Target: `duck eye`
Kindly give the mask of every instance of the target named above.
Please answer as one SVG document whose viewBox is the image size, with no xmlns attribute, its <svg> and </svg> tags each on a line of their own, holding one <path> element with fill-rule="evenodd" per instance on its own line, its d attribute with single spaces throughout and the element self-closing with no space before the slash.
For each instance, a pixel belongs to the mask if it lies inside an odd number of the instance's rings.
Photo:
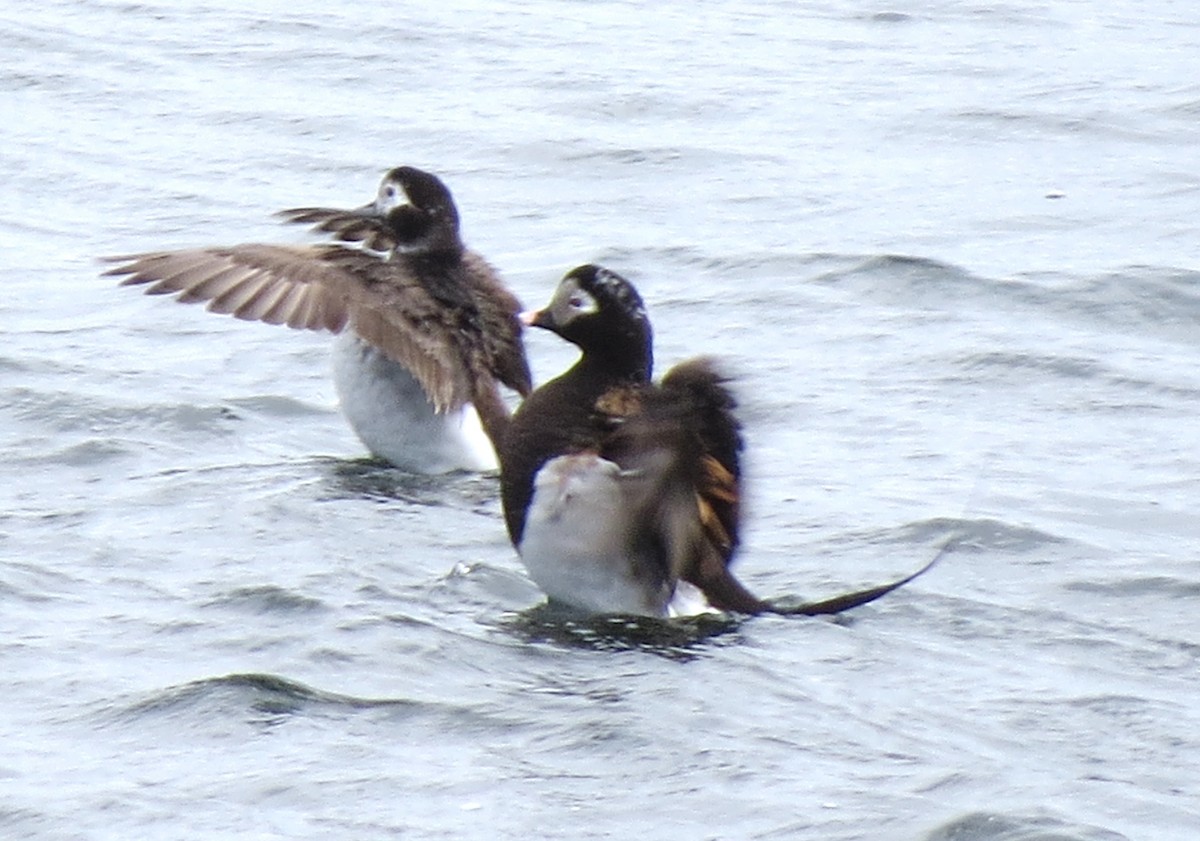
<svg viewBox="0 0 1200 841">
<path fill-rule="evenodd" d="M 386 189 L 385 193 L 388 199 L 394 198 L 396 194 L 396 190 L 394 186 L 388 185 Z"/>
<path fill-rule="evenodd" d="M 568 302 L 569 306 L 573 309 L 583 309 L 586 305 L 586 300 L 580 295 L 572 295 Z"/>
</svg>

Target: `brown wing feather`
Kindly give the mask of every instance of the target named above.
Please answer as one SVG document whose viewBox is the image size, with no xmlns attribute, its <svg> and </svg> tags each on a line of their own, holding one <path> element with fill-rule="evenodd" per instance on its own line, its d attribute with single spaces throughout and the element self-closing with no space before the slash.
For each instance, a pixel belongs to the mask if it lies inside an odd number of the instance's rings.
<svg viewBox="0 0 1200 841">
<path fill-rule="evenodd" d="M 104 275 L 123 277 L 121 285 L 148 285 L 148 294 L 176 294 L 183 303 L 207 302 L 211 311 L 295 328 L 339 332 L 351 324 L 358 335 L 413 373 L 439 412 L 458 407 L 471 400 L 471 385 L 461 363 L 461 352 L 439 307 L 426 291 L 397 265 L 362 250 L 333 245 L 303 247 L 247 244 L 239 246 L 150 253 L 107 258 L 118 264 Z"/>
<path fill-rule="evenodd" d="M 740 460 L 743 443 L 740 423 L 735 416 L 736 400 L 727 385 L 728 380 L 711 359 L 701 357 L 680 363 L 663 378 L 661 391 L 679 404 L 694 442 L 692 446 L 697 458 L 696 487 L 702 510 L 712 524 L 713 537 L 721 552 L 724 563 L 728 564 L 739 543 L 741 512 L 741 469 Z"/>
<path fill-rule="evenodd" d="M 523 327 L 518 316 L 522 308 L 518 299 L 500 282 L 494 269 L 478 254 L 468 251 L 463 255 L 464 274 L 480 315 L 483 360 L 487 368 L 501 383 L 526 397 L 532 392 L 532 376 L 525 352 L 522 337 Z"/>
<path fill-rule="evenodd" d="M 638 510 L 630 538 L 661 558 L 664 574 L 689 581 L 701 589 L 715 608 L 752 613 L 766 609 L 765 603 L 750 593 L 728 569 L 739 542 L 741 481 L 740 454 L 742 447 L 739 424 L 733 413 L 735 401 L 724 379 L 710 360 L 698 359 L 675 366 L 659 387 L 610 391 L 601 398 L 596 407 L 616 425 L 605 452 L 636 479 L 630 485 Z"/>
<path fill-rule="evenodd" d="M 275 214 L 289 223 L 312 225 L 315 231 L 332 234 L 336 240 L 347 242 L 358 242 L 375 251 L 387 252 L 396 246 L 396 240 L 387 228 L 382 219 L 374 218 L 351 211 L 329 208 L 310 207 L 285 210 Z"/>
<path fill-rule="evenodd" d="M 500 282 L 494 269 L 478 254 L 466 250 L 462 255 L 463 273 L 471 299 L 479 311 L 479 341 L 463 349 L 469 368 L 478 375 L 475 389 L 483 401 L 492 387 L 492 377 L 526 398 L 532 391 L 532 376 L 522 341 L 523 328 L 518 316 L 522 308 L 517 298 Z M 277 215 L 291 223 L 312 225 L 316 231 L 327 233 L 344 242 L 358 242 L 375 251 L 388 252 L 398 243 L 382 219 L 365 216 L 360 212 L 318 207 L 305 207 L 281 211 Z"/>
</svg>

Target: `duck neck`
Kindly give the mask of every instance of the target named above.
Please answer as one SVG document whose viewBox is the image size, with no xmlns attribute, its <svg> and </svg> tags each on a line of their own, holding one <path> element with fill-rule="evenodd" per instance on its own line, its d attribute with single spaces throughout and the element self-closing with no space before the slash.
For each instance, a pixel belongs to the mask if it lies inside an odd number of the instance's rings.
<svg viewBox="0 0 1200 841">
<path fill-rule="evenodd" d="M 653 371 L 653 355 L 652 340 L 649 334 L 643 331 L 634 331 L 627 335 L 615 337 L 607 341 L 589 342 L 587 346 L 582 348 L 582 355 L 575 367 L 599 380 L 636 383 L 650 383 Z"/>
<path fill-rule="evenodd" d="M 397 244 L 393 254 L 420 254 L 434 256 L 440 259 L 461 257 L 465 247 L 460 236 L 457 214 L 451 211 L 443 211 L 434 217 L 409 205 L 403 205 L 392 210 L 386 217 L 385 224 L 393 235 Z"/>
</svg>

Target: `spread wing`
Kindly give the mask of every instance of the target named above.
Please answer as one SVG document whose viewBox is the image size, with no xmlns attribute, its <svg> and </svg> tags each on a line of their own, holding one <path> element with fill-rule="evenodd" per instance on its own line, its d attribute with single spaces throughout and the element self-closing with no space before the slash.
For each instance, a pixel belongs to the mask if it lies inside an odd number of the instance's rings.
<svg viewBox="0 0 1200 841">
<path fill-rule="evenodd" d="M 147 285 L 146 294 L 175 294 L 181 303 L 207 302 L 209 311 L 296 328 L 340 332 L 350 326 L 356 334 L 412 373 L 439 412 L 457 408 L 470 400 L 471 388 L 453 328 L 442 309 L 402 267 L 363 250 L 334 245 L 312 246 L 281 246 L 248 244 L 230 247 L 154 252 L 105 259 L 118 265 L 103 274 L 122 277 L 121 285 Z"/>
<path fill-rule="evenodd" d="M 674 405 L 678 405 L 689 435 L 693 438 L 692 448 L 699 461 L 696 477 L 696 491 L 703 519 L 714 543 L 718 546 L 724 563 L 728 563 L 740 542 L 741 500 L 741 453 L 743 446 L 740 423 L 735 415 L 736 399 L 727 386 L 728 378 L 721 373 L 711 359 L 701 357 L 681 363 L 669 371 L 662 381 L 660 390 Z"/>
<path fill-rule="evenodd" d="M 746 590 L 728 568 L 739 541 L 741 510 L 741 427 L 733 412 L 736 402 L 723 377 L 711 360 L 701 358 L 682 363 L 671 370 L 658 387 L 644 388 L 636 410 L 625 412 L 606 444 L 604 456 L 616 461 L 629 477 L 630 504 L 638 513 L 631 538 L 641 550 L 662 558 L 666 574 L 689 581 L 701 589 L 715 608 L 752 613 L 764 610 L 764 603 Z M 610 395 L 609 406 L 618 408 Z"/>
<path fill-rule="evenodd" d="M 523 327 L 518 316 L 522 308 L 519 301 L 500 281 L 495 271 L 483 258 L 468 250 L 463 256 L 465 275 L 480 316 L 482 339 L 481 344 L 485 365 L 501 383 L 525 397 L 532 393 L 532 376 L 522 340 Z"/>
<path fill-rule="evenodd" d="M 368 248 L 380 252 L 389 252 L 398 244 L 386 226 L 383 219 L 370 217 L 357 212 L 331 208 L 305 207 L 280 211 L 276 215 L 289 223 L 311 225 L 315 231 L 332 234 L 335 239 L 345 242 L 361 243 Z"/>
<path fill-rule="evenodd" d="M 482 334 L 481 358 L 476 360 L 502 383 L 525 397 L 532 392 L 532 376 L 522 341 L 522 326 L 518 317 L 522 308 L 516 297 L 500 282 L 494 269 L 478 254 L 468 251 L 463 254 L 464 274 L 481 317 L 480 329 Z M 358 243 L 374 251 L 388 253 L 396 246 L 397 241 L 383 219 L 351 210 L 315 207 L 286 209 L 275 214 L 290 223 L 311 225 L 315 231 L 326 233 L 343 242 Z"/>
</svg>

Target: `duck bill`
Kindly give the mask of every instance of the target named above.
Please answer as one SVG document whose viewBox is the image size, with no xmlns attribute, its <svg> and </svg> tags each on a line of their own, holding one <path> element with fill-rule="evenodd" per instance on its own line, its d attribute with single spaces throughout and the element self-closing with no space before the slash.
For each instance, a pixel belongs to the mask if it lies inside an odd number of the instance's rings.
<svg viewBox="0 0 1200 841">
<path fill-rule="evenodd" d="M 518 317 L 522 324 L 528 327 L 539 327 L 552 330 L 554 326 L 552 317 L 548 309 L 540 310 L 526 310 L 519 313 Z"/>
</svg>

